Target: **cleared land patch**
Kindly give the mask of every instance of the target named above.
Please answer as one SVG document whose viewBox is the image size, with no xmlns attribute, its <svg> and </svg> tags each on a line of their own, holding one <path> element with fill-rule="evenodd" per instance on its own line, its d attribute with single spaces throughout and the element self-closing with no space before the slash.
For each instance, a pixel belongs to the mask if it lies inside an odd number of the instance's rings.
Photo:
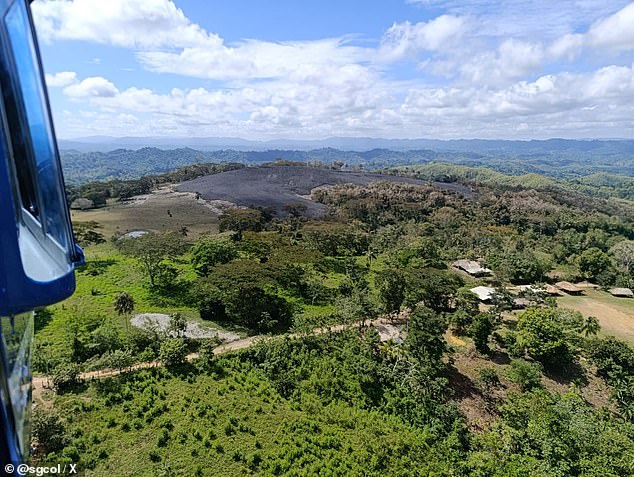
<svg viewBox="0 0 634 477">
<path fill-rule="evenodd" d="M 184 227 L 195 236 L 205 232 L 218 232 L 219 207 L 207 204 L 204 200 L 197 199 L 195 194 L 175 191 L 172 187 L 162 187 L 149 194 L 143 195 L 102 208 L 82 211 L 78 210 L 72 211 L 71 217 L 74 222 L 82 222 L 95 221 L 103 226 L 103 233 L 108 237 L 116 233 L 124 234 L 132 231 L 145 230 L 155 232 L 161 232 L 171 230 L 179 230 Z"/>
<path fill-rule="evenodd" d="M 596 290 L 585 290 L 583 296 L 566 296 L 558 298 L 560 306 L 581 312 L 585 316 L 594 316 L 599 320 L 603 333 L 609 335 L 614 335 L 634 343 L 634 299 L 618 298 L 612 296 L 605 292 Z"/>
<path fill-rule="evenodd" d="M 177 190 L 187 192 L 198 192 L 205 200 L 224 200 L 246 207 L 262 207 L 275 209 L 278 214 L 285 215 L 284 206 L 293 203 L 300 203 L 306 205 L 306 214 L 313 217 L 322 215 L 326 206 L 314 202 L 307 198 L 313 189 L 326 185 L 348 184 L 365 185 L 374 182 L 386 181 L 413 184 L 427 184 L 428 182 L 409 178 L 361 172 L 348 172 L 303 166 L 263 166 L 244 168 L 198 178 L 178 185 Z M 458 192 L 467 196 L 472 193 L 467 187 L 456 184 L 433 183 L 439 188 Z"/>
<path fill-rule="evenodd" d="M 225 341 L 231 342 L 241 338 L 237 334 L 220 330 L 216 328 L 206 328 L 195 322 L 187 321 L 187 325 L 184 333 L 184 337 L 197 339 L 217 337 Z M 169 315 L 157 313 L 142 313 L 134 316 L 131 320 L 132 325 L 139 328 L 149 328 L 156 327 L 161 331 L 167 331 L 170 319 Z"/>
</svg>

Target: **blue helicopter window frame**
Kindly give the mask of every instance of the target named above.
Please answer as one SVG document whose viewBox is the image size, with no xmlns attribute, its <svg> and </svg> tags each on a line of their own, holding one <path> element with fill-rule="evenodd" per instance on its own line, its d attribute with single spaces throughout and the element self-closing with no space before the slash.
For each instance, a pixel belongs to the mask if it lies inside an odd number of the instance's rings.
<svg viewBox="0 0 634 477">
<path fill-rule="evenodd" d="M 70 272 L 69 264 L 75 257 L 74 242 L 69 225 L 70 221 L 65 203 L 64 188 L 46 94 L 37 51 L 31 31 L 29 14 L 25 1 L 16 0 L 9 6 L 3 18 L 1 31 L 6 49 L 0 60 L 3 71 L 1 75 L 5 108 L 4 113 L 8 127 L 4 134 L 7 140 L 9 161 L 12 165 L 15 187 L 14 193 L 18 210 L 19 236 L 25 273 L 38 281 L 47 281 Z M 57 267 L 41 267 L 45 256 L 57 263 Z"/>
</svg>

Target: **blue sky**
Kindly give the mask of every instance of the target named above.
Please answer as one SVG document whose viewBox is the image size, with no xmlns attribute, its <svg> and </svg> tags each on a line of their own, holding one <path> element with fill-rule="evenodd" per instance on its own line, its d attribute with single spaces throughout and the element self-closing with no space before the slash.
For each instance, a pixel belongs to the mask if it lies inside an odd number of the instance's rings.
<svg viewBox="0 0 634 477">
<path fill-rule="evenodd" d="M 502 1 L 473 0 L 291 1 L 99 0 L 35 0 L 33 7 L 58 135 L 64 139 L 94 135 L 137 136 L 279 138 L 323 138 L 333 136 L 365 136 L 399 138 L 465 138 L 634 137 L 634 3 L 616 0 Z"/>
</svg>

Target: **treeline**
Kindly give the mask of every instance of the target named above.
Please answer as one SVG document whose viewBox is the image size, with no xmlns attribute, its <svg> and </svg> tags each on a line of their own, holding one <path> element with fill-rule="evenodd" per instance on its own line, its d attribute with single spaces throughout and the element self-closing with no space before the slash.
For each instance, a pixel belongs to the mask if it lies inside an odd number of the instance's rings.
<svg viewBox="0 0 634 477">
<path fill-rule="evenodd" d="M 104 182 L 90 182 L 80 185 L 66 184 L 66 192 L 70 204 L 77 198 L 83 198 L 91 200 L 96 207 L 105 205 L 108 199 L 126 199 L 134 196 L 148 193 L 161 184 L 180 182 L 211 174 L 215 174 L 244 167 L 242 164 L 230 163 L 207 163 L 183 166 L 171 171 L 156 175 L 143 176 L 139 179 L 123 180 L 116 179 Z"/>
<path fill-rule="evenodd" d="M 394 170 L 388 169 L 392 173 L 407 174 L 425 180 L 444 182 L 459 182 L 465 184 L 484 185 L 514 189 L 562 190 L 601 198 L 610 199 L 620 198 L 634 201 L 634 178 L 627 176 L 604 172 L 595 172 L 589 171 L 587 175 L 581 175 L 570 178 L 557 180 L 543 173 L 519 173 L 515 175 L 508 175 L 497 170 L 489 164 L 485 163 L 479 167 L 473 167 L 443 163 L 432 163 L 423 165 L 404 166 Z M 626 172 L 618 169 L 614 171 L 620 174 Z"/>
</svg>

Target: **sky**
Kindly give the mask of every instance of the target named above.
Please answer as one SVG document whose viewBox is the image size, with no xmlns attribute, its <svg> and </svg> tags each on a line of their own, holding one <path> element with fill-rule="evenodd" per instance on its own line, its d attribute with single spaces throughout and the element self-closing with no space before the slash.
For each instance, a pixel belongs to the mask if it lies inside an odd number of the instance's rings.
<svg viewBox="0 0 634 477">
<path fill-rule="evenodd" d="M 500 0 L 238 0 L 226 1 L 174 0 L 35 0 L 32 7 L 43 60 L 57 134 L 65 139 L 98 135 L 150 137 L 237 137 L 255 140 L 278 139 L 321 139 L 329 137 L 542 139 L 549 138 L 634 138 L 634 3 L 616 0 Z"/>
</svg>

